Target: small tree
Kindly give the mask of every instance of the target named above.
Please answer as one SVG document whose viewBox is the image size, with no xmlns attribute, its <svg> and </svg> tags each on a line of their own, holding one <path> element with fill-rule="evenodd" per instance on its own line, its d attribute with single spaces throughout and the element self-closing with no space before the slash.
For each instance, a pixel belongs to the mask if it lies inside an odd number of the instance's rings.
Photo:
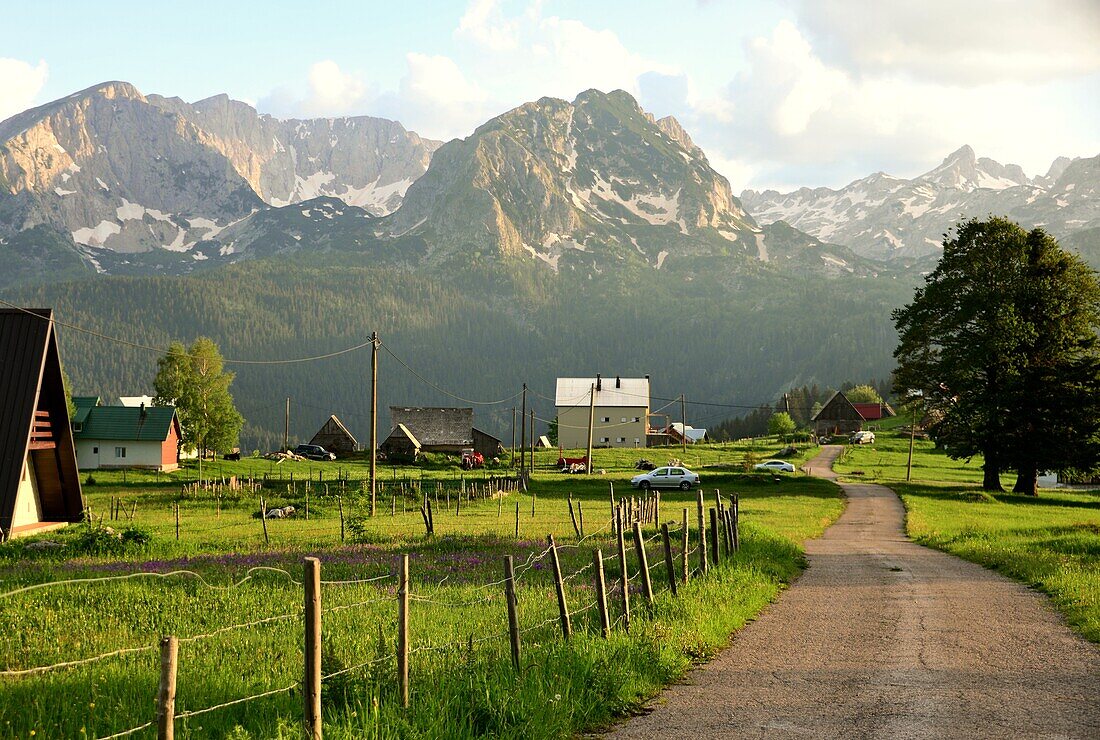
<svg viewBox="0 0 1100 740">
<path fill-rule="evenodd" d="M 883 403 L 883 398 L 873 386 L 866 384 L 854 386 L 843 394 L 853 403 Z"/>
<path fill-rule="evenodd" d="M 158 371 L 154 384 L 156 405 L 176 405 L 184 438 L 181 443 L 197 446 L 201 457 L 207 450 L 228 449 L 236 445 L 243 419 L 235 408 L 229 389 L 235 374 L 224 369 L 224 362 L 216 344 L 207 337 L 199 337 L 186 350 L 180 342 L 172 342 L 165 356 L 158 360 Z"/>
<path fill-rule="evenodd" d="M 790 415 L 786 412 L 779 412 L 772 415 L 768 422 L 768 433 L 775 436 L 780 439 L 784 439 L 793 434 L 797 427 Z"/>
<path fill-rule="evenodd" d="M 551 444 L 557 446 L 559 438 L 558 431 L 558 419 L 556 417 L 548 422 L 547 437 Z"/>
</svg>

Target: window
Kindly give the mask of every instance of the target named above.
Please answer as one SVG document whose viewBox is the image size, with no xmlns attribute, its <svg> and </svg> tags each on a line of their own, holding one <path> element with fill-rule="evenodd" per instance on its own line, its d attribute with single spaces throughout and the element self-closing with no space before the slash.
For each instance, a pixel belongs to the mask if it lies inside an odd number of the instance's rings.
<svg viewBox="0 0 1100 740">
<path fill-rule="evenodd" d="M 609 423 L 611 421 L 610 417 L 601 417 L 601 422 L 605 423 Z"/>
<path fill-rule="evenodd" d="M 619 437 L 617 440 L 617 442 L 621 443 L 625 443 L 626 442 L 626 438 L 624 437 Z"/>
<path fill-rule="evenodd" d="M 638 438 L 634 438 L 634 444 L 637 445 L 640 443 L 640 439 Z"/>
<path fill-rule="evenodd" d="M 632 418 L 634 423 L 638 423 L 641 421 L 641 417 L 637 417 L 637 416 Z"/>
<path fill-rule="evenodd" d="M 668 468 L 659 468 L 652 473 L 653 476 L 668 476 Z"/>
<path fill-rule="evenodd" d="M 78 433 L 82 431 L 83 426 L 83 422 L 74 422 L 73 427 L 74 431 Z"/>
<path fill-rule="evenodd" d="M 626 423 L 627 421 L 627 417 L 621 417 L 621 423 Z"/>
<path fill-rule="evenodd" d="M 97 455 L 99 454 L 99 450 L 98 446 L 94 446 L 92 452 L 93 450 L 93 454 Z"/>
<path fill-rule="evenodd" d="M 115 447 L 115 458 L 122 459 L 126 458 L 126 447 Z"/>
<path fill-rule="evenodd" d="M 610 438 L 608 437 L 603 437 L 602 439 L 601 437 L 601 442 L 605 443 L 609 443 L 610 442 Z"/>
</svg>

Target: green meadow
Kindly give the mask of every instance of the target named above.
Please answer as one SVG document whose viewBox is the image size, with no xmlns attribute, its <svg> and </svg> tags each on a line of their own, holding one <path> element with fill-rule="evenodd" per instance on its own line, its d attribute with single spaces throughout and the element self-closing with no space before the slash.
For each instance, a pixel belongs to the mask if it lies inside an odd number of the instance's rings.
<svg viewBox="0 0 1100 740">
<path fill-rule="evenodd" d="M 269 482 L 261 491 L 191 490 L 195 467 L 168 474 L 97 472 L 85 489 L 94 522 L 45 535 L 0 546 L 0 737 L 109 737 L 152 721 L 159 673 L 158 638 L 168 633 L 180 638 L 177 737 L 299 738 L 303 711 L 303 557 L 321 560 L 324 724 L 327 737 L 564 737 L 604 727 L 719 650 L 793 579 L 803 565 L 801 542 L 817 535 L 840 514 L 843 504 L 836 485 L 804 476 L 745 473 L 745 463 L 773 455 L 781 446 L 758 441 L 680 449 L 597 450 L 594 476 L 563 475 L 555 471 L 556 450 L 537 453 L 530 492 L 459 499 L 461 489 L 484 496 L 487 477 L 508 469 L 466 473 L 437 459 L 421 467 L 387 468 L 373 518 L 361 483 L 367 467 L 363 461 L 306 464 L 250 459 L 204 465 L 203 476 Z M 629 529 L 626 540 L 631 618 L 624 620 L 617 547 L 611 526 L 611 494 L 623 504 L 642 493 L 627 487 L 641 456 L 660 464 L 677 457 L 702 475 L 706 507 L 739 496 L 741 548 L 704 575 L 698 572 L 697 492 L 662 492 L 659 515 L 670 526 L 675 573 L 682 569 L 683 509 L 688 508 L 690 577 L 674 597 L 669 588 L 662 541 L 653 521 L 641 527 L 656 599 L 648 606 L 640 585 L 640 566 Z M 401 708 L 396 683 L 397 567 L 403 554 L 410 555 L 410 706 Z M 522 666 L 517 672 L 510 661 L 503 576 L 503 557 L 515 558 Z M 546 536 L 556 538 L 573 628 L 572 639 L 563 640 Z M 606 640 L 599 629 L 593 560 L 597 547 L 604 553 L 612 631 Z M 260 495 L 269 507 L 294 505 L 295 517 L 264 521 L 258 517 Z M 435 536 L 427 537 L 420 508 L 425 493 L 432 500 Z M 570 498 L 585 527 L 580 537 L 569 514 Z M 808 446 L 792 458 L 796 463 L 817 452 Z M 151 738 L 152 727 L 131 734 Z"/>
</svg>

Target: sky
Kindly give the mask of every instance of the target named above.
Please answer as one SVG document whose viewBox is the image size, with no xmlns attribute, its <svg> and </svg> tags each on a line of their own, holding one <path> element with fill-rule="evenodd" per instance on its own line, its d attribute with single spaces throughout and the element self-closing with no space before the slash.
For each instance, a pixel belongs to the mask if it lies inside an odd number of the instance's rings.
<svg viewBox="0 0 1100 740">
<path fill-rule="evenodd" d="M 919 3 L 876 0 L 600 0 L 476 0 L 387 2 L 314 0 L 310 3 L 190 0 L 186 2 L 0 0 L 6 31 L 0 38 L 0 119 L 107 80 L 126 80 L 142 91 L 194 101 L 223 92 L 278 117 L 369 115 L 395 119 L 423 136 L 442 140 L 468 136 L 479 123 L 525 102 L 548 96 L 572 99 L 584 89 L 625 89 L 656 116 L 675 115 L 737 192 L 744 188 L 838 187 L 877 170 L 908 178 L 929 170 L 964 143 L 999 162 L 1020 164 L 1029 175 L 1044 174 L 1055 157 L 1100 155 L 1100 0 L 923 0 Z"/>
</svg>

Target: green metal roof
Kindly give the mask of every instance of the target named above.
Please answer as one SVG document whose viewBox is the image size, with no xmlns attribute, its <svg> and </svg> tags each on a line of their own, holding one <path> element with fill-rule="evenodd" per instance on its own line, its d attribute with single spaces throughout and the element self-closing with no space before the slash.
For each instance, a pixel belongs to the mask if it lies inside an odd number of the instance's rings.
<svg viewBox="0 0 1100 740">
<path fill-rule="evenodd" d="M 72 421 L 74 425 L 81 425 L 85 423 L 92 408 L 97 407 L 100 402 L 100 397 L 96 396 L 73 396 L 72 400 L 76 410 L 73 416 Z"/>
<path fill-rule="evenodd" d="M 164 441 L 168 436 L 175 413 L 175 408 L 170 406 L 160 407 L 145 407 L 97 406 L 90 408 L 81 430 L 73 433 L 75 439 L 92 439 L 146 441 Z"/>
</svg>

